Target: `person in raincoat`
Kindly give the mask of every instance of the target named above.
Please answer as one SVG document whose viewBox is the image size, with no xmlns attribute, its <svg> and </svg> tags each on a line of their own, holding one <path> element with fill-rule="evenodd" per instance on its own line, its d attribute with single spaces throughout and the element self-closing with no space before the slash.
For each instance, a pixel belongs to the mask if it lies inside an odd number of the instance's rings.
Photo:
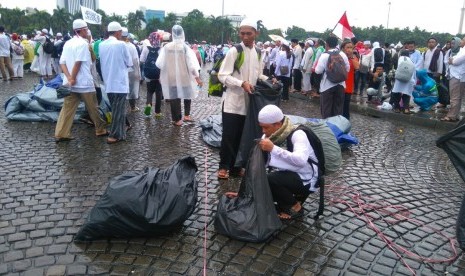
<svg viewBox="0 0 465 276">
<path fill-rule="evenodd" d="M 191 99 L 195 98 L 198 91 L 197 84 L 200 88 L 203 84 L 199 74 L 200 66 L 193 50 L 185 44 L 185 37 L 183 28 L 179 25 L 174 25 L 172 29 L 172 35 L 173 41 L 168 43 L 161 49 L 160 54 L 156 62 L 156 66 L 160 69 L 160 81 L 162 88 L 164 99 L 170 100 L 172 124 L 176 126 L 181 126 L 183 121 L 193 121 L 190 115 Z M 184 119 L 181 112 L 181 99 L 184 99 Z"/>
</svg>

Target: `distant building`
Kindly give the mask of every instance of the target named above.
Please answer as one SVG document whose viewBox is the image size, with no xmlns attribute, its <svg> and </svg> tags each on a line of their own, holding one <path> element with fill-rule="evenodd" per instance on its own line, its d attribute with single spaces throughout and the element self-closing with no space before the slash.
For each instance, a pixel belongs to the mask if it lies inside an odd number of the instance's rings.
<svg viewBox="0 0 465 276">
<path fill-rule="evenodd" d="M 157 19 L 163 22 L 165 17 L 165 11 L 163 10 L 155 10 L 147 9 L 145 12 L 145 16 L 146 22 L 148 22 L 153 19 Z"/>
<path fill-rule="evenodd" d="M 80 6 L 83 6 L 91 9 L 95 11 L 95 10 L 99 9 L 99 0 L 57 0 L 57 6 L 60 8 L 65 8 L 69 13 L 74 14 L 80 12 Z"/>
</svg>

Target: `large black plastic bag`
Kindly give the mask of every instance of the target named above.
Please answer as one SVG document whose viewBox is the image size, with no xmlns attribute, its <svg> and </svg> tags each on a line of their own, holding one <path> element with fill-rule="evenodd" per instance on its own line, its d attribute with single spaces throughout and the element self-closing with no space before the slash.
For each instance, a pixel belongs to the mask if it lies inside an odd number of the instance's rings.
<svg viewBox="0 0 465 276">
<path fill-rule="evenodd" d="M 454 166 L 463 180 L 465 181 L 465 119 L 463 119 L 458 123 L 457 127 L 441 137 L 436 141 L 436 145 L 441 148 L 446 152 Z M 456 233 L 458 242 L 461 249 L 465 251 L 465 194 L 464 196 L 457 220 L 456 229 Z"/>
<path fill-rule="evenodd" d="M 254 144 L 254 139 L 260 138 L 263 134 L 258 122 L 258 114 L 263 107 L 270 104 L 280 106 L 282 84 L 278 83 L 273 84 L 269 81 L 261 81 L 260 79 L 255 87 L 255 92 L 248 97 L 250 101 L 248 111 L 244 125 L 243 132 L 241 139 L 239 153 L 236 159 L 236 167 L 245 167 L 249 153 Z"/>
<path fill-rule="evenodd" d="M 198 183 L 195 177 L 197 169 L 194 157 L 183 157 L 166 169 L 148 168 L 142 173 L 132 172 L 123 174 L 112 179 L 104 194 L 91 211 L 86 223 L 82 226 L 75 238 L 76 241 L 88 241 L 105 238 L 114 237 L 119 238 L 155 236 L 165 234 L 182 224 L 194 211 L 197 200 L 197 189 Z"/>
<path fill-rule="evenodd" d="M 252 150 L 247 165 L 245 175 L 242 180 L 238 196 L 231 198 L 224 195 L 220 198 L 218 205 L 214 223 L 215 228 L 217 232 L 235 239 L 250 242 L 261 242 L 266 240 L 275 232 L 281 228 L 282 224 L 278 217 L 273 201 L 267 178 L 263 153 L 257 144 Z"/>
<path fill-rule="evenodd" d="M 222 133 L 222 116 L 220 115 L 211 115 L 208 117 L 200 121 L 199 124 L 202 130 L 201 129 L 201 134 L 204 141 L 209 145 L 213 147 L 219 148 L 221 147 Z"/>
</svg>

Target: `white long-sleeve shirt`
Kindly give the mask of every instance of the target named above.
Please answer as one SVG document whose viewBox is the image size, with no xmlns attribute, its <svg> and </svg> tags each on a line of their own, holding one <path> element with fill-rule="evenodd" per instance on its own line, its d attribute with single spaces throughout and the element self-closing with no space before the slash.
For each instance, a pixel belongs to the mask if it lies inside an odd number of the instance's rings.
<svg viewBox="0 0 465 276">
<path fill-rule="evenodd" d="M 322 53 L 320 57 L 316 66 L 315 71 L 318 75 L 324 73 L 322 79 L 320 87 L 320 90 L 322 93 L 331 88 L 339 84 L 343 86 L 345 88 L 346 86 L 345 81 L 343 81 L 339 83 L 334 83 L 328 80 L 325 71 L 327 67 L 327 63 L 329 58 L 329 53 L 324 52 L 326 53 Z M 351 71 L 350 70 L 350 65 L 347 56 L 341 51 L 339 51 L 339 53 L 342 57 L 344 61 L 347 72 Z M 336 49 L 331 49 L 328 51 L 336 51 Z"/>
<path fill-rule="evenodd" d="M 250 48 L 247 47 L 241 42 L 244 55 L 244 62 L 238 71 L 234 70 L 234 64 L 237 58 L 238 54 L 236 47 L 231 47 L 224 59 L 218 73 L 218 78 L 227 88 L 225 93 L 223 93 L 222 102 L 224 105 L 224 112 L 241 115 L 247 115 L 249 100 L 248 93 L 243 90 L 242 85 L 243 81 L 247 81 L 251 84 L 255 85 L 258 79 L 266 80 L 268 77 L 262 74 L 263 70 L 263 63 L 258 59 L 258 55 L 254 47 Z"/>
<path fill-rule="evenodd" d="M 442 73 L 443 69 L 443 63 L 444 59 L 442 51 L 439 51 L 439 54 L 437 62 L 437 69 L 435 72 L 431 72 L 429 69 L 435 50 L 436 52 L 437 47 L 432 50 L 428 49 L 425 53 L 424 55 L 423 68 L 427 70 L 427 72 L 432 73 Z"/>
<path fill-rule="evenodd" d="M 451 77 L 458 79 L 462 82 L 465 82 L 465 47 L 462 47 L 457 54 L 453 57 L 452 58 L 452 62 L 453 63 L 449 65 L 450 78 Z"/>
<path fill-rule="evenodd" d="M 309 47 L 305 52 L 301 64 L 302 69 L 304 72 L 305 73 L 312 73 L 313 59 L 314 52 L 312 47 Z"/>
<path fill-rule="evenodd" d="M 303 51 L 301 47 L 297 44 L 293 49 L 293 53 L 295 58 L 294 65 L 292 69 L 299 69 L 299 67 L 303 57 Z"/>
<path fill-rule="evenodd" d="M 317 161 L 316 155 L 304 131 L 300 130 L 296 130 L 292 135 L 291 139 L 293 146 L 293 150 L 292 152 L 275 145 L 270 153 L 270 157 L 268 165 L 279 170 L 285 170 L 295 172 L 297 173 L 305 185 L 311 184 L 310 188 L 311 192 L 315 190 L 315 185 L 318 178 L 318 169 L 316 165 L 312 165 L 307 161 L 310 157 L 313 161 Z"/>
<path fill-rule="evenodd" d="M 134 65 L 133 64 L 129 52 L 124 42 L 117 40 L 114 36 L 110 36 L 108 39 L 100 43 L 99 47 L 99 51 L 102 75 L 104 80 L 105 90 L 108 93 L 128 93 L 129 89 L 128 68 Z"/>
</svg>

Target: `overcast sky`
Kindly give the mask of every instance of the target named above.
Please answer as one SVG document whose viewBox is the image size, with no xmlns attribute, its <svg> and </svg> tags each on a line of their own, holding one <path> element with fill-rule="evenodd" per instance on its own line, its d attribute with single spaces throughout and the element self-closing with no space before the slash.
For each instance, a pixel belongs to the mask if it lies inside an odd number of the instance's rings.
<svg viewBox="0 0 465 276">
<path fill-rule="evenodd" d="M 370 1 L 358 0 L 325 0 L 321 1 L 299 0 L 290 1 L 274 0 L 197 0 L 193 1 L 185 0 L 100 0 L 100 8 L 108 14 L 116 13 L 124 16 L 129 12 L 137 10 L 140 6 L 144 6 L 148 9 L 163 10 L 176 13 L 189 12 L 194 9 L 198 9 L 203 12 L 205 17 L 211 15 L 218 16 L 222 15 L 222 7 L 224 2 L 224 15 L 243 15 L 262 20 L 264 25 L 269 29 L 280 28 L 284 30 L 294 25 L 310 31 L 324 32 L 327 28 L 332 29 L 346 10 L 350 25 L 362 28 L 381 25 L 385 27 L 402 29 L 409 26 L 412 30 L 415 26 L 433 32 L 447 32 L 454 35 L 458 32 L 461 12 L 465 0 L 450 0 L 429 2 L 424 0 L 374 0 Z M 4 7 L 11 8 L 18 7 L 22 9 L 28 7 L 33 7 L 51 12 L 56 5 L 56 0 L 1 0 L 0 4 Z"/>
</svg>

